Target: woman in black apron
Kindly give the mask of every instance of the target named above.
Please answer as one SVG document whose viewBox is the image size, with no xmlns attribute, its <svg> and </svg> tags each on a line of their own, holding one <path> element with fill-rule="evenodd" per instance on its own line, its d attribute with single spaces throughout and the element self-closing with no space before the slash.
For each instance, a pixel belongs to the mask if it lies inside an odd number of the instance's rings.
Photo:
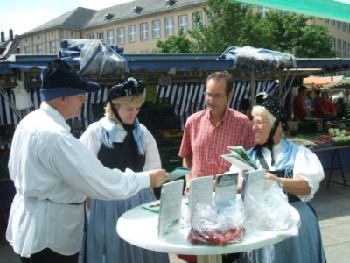
<svg viewBox="0 0 350 263">
<path fill-rule="evenodd" d="M 87 147 L 97 155 L 102 164 L 110 168 L 117 168 L 123 171 L 129 169 L 136 171 L 145 171 L 149 169 L 160 168 L 161 164 L 160 158 L 155 139 L 144 125 L 140 124 L 136 117 L 144 101 L 143 92 L 144 88 L 144 84 L 130 77 L 126 82 L 117 85 L 110 89 L 108 93 L 108 101 L 105 112 L 105 116 L 97 122 L 90 125 L 80 139 Z M 131 245 L 120 238 L 116 232 L 116 223 L 118 219 L 124 212 L 141 204 L 157 200 L 152 189 L 144 189 L 128 199 L 111 201 L 98 200 L 90 198 L 90 209 L 87 232 L 87 244 L 86 251 L 88 263 L 112 262 L 145 263 L 151 262 L 160 263 L 165 263 L 169 262 L 168 254 L 154 252 Z"/>
</svg>

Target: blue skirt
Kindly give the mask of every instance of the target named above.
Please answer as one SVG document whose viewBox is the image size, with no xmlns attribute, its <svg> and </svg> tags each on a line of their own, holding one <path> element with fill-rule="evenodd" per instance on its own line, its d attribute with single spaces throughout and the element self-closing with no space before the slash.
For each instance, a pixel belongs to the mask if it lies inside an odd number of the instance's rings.
<svg viewBox="0 0 350 263">
<path fill-rule="evenodd" d="M 246 263 L 296 263 L 325 263 L 326 261 L 324 249 L 323 245 L 317 216 L 312 207 L 304 202 L 291 203 L 291 205 L 296 208 L 299 213 L 301 221 L 301 225 L 298 232 L 298 236 L 291 237 L 279 243 L 259 249 L 248 252 L 242 253 L 241 262 Z"/>
<path fill-rule="evenodd" d="M 156 199 L 150 188 L 142 190 L 135 195 L 125 200 L 105 201 L 93 199 L 90 200 L 90 213 L 88 221 L 87 236 L 87 263 L 151 263 L 170 263 L 168 253 L 163 253 L 155 252 L 131 245 L 118 236 L 116 229 L 116 223 L 119 217 L 125 212 L 143 203 L 154 201 Z"/>
</svg>

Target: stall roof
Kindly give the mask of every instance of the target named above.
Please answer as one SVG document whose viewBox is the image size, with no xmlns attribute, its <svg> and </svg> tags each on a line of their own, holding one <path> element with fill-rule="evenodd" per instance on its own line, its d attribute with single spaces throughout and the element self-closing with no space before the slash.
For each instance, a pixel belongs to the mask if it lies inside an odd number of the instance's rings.
<svg viewBox="0 0 350 263">
<path fill-rule="evenodd" d="M 324 86 L 330 83 L 332 83 L 340 81 L 345 76 L 341 75 L 337 75 L 339 76 L 327 76 L 323 77 L 319 76 L 310 76 L 304 79 L 303 83 L 306 85 L 317 86 Z"/>
<path fill-rule="evenodd" d="M 233 69 L 234 60 L 218 60 L 220 54 L 212 54 L 124 54 L 125 59 L 127 60 L 130 73 L 135 74 L 144 73 L 157 74 L 185 75 L 197 75 L 203 73 L 219 70 L 226 70 L 231 72 L 238 77 L 240 73 Z M 305 77 L 311 75 L 320 75 L 343 71 L 350 70 L 350 59 L 318 59 L 296 58 L 297 66 L 298 67 L 282 71 L 283 74 L 296 77 Z M 44 68 L 49 60 L 59 57 L 55 55 L 31 55 L 13 54 L 8 60 L 0 62 L 0 73 L 4 73 L 9 70 L 16 69 L 25 72 L 31 69 L 38 68 Z M 79 60 L 71 60 L 70 62 L 77 67 L 79 67 Z M 278 71 L 272 73 L 278 75 Z"/>
</svg>

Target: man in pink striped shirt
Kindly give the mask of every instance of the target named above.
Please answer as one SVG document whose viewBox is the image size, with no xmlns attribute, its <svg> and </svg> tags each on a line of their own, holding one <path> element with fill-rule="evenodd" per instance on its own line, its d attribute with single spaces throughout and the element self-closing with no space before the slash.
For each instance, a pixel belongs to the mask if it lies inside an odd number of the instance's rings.
<svg viewBox="0 0 350 263">
<path fill-rule="evenodd" d="M 246 150 L 254 145 L 254 136 L 252 130 L 252 125 L 247 116 L 239 112 L 228 107 L 228 103 L 233 95 L 233 81 L 231 76 L 226 72 L 216 72 L 207 77 L 205 96 L 207 108 L 191 115 L 186 121 L 184 133 L 179 152 L 179 156 L 183 158 L 183 165 L 191 170 L 193 173 L 186 175 L 186 184 L 185 193 L 188 193 L 191 179 L 203 176 L 220 174 L 228 171 L 231 164 L 220 156 L 223 154 L 228 153 L 227 146 L 243 146 Z"/>
</svg>

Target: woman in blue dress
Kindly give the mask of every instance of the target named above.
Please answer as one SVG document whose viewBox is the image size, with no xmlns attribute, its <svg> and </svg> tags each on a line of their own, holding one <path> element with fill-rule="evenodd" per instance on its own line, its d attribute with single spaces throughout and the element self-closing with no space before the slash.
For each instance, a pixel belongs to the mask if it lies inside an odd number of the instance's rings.
<svg viewBox="0 0 350 263">
<path fill-rule="evenodd" d="M 298 262 L 309 263 L 321 263 L 326 262 L 324 249 L 321 237 L 317 216 L 314 210 L 308 202 L 312 199 L 319 187 L 319 183 L 324 179 L 324 170 L 317 156 L 304 146 L 300 146 L 283 137 L 284 132 L 287 128 L 287 116 L 279 103 L 265 93 L 262 93 L 256 96 L 256 104 L 253 108 L 252 112 L 253 120 L 253 129 L 255 136 L 255 147 L 248 151 L 250 157 L 259 164 L 259 168 L 267 170 L 266 179 L 273 180 L 280 186 L 287 195 L 290 204 L 299 212 L 301 220 L 301 225 L 297 235 L 289 238 L 279 243 L 259 249 L 244 253 L 240 257 L 242 262 L 256 263 L 260 262 L 267 263 L 294 263 Z"/>
<path fill-rule="evenodd" d="M 161 163 L 156 141 L 147 128 L 138 122 L 137 115 L 144 101 L 143 91 L 144 89 L 144 84 L 130 77 L 126 82 L 117 85 L 111 88 L 108 93 L 108 101 L 105 112 L 105 116 L 98 121 L 90 125 L 80 138 L 81 142 L 85 144 L 99 159 L 105 166 L 122 170 L 130 169 L 134 171 L 144 171 L 161 167 Z M 89 213 L 86 242 L 87 241 L 86 251 L 88 263 L 114 263 L 118 262 L 123 263 L 169 263 L 169 258 L 167 253 L 159 253 L 147 250 L 131 245 L 122 239 L 116 232 L 116 223 L 119 217 L 125 212 L 141 204 L 157 200 L 152 189 L 143 189 L 135 195 L 125 200 L 106 201 L 89 198 Z"/>
</svg>

